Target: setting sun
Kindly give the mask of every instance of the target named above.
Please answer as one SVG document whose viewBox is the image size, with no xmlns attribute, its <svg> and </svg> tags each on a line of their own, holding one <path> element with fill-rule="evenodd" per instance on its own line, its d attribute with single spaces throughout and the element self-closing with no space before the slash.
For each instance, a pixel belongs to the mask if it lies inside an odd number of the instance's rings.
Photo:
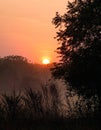
<svg viewBox="0 0 101 130">
<path fill-rule="evenodd" d="M 42 62 L 44 64 L 49 64 L 50 62 L 50 60 L 48 59 L 43 59 Z"/>
</svg>

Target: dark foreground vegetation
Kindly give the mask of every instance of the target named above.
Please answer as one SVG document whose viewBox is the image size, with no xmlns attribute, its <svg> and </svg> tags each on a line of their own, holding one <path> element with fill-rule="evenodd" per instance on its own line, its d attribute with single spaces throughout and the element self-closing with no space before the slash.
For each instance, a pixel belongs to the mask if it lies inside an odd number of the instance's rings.
<svg viewBox="0 0 101 130">
<path fill-rule="evenodd" d="M 100 130 L 101 128 L 96 120 L 93 120 L 93 121 L 89 119 L 88 121 L 87 119 L 83 120 L 85 119 L 81 120 L 82 119 L 76 120 L 78 119 L 74 120 L 61 120 L 61 119 L 57 121 L 58 120 L 50 120 L 45 119 L 41 120 L 35 120 L 27 121 L 21 120 L 23 121 L 18 121 L 10 123 L 10 120 L 8 124 L 8 122 L 5 122 L 5 124 L 0 125 L 0 129 L 3 130 Z"/>
<path fill-rule="evenodd" d="M 5 91 L 0 91 L 0 130 L 100 130 L 100 124 L 99 103 L 99 98 L 97 94 L 90 96 L 90 98 L 86 98 L 86 96 L 79 93 L 77 91 L 66 84 L 61 84 L 61 82 L 51 79 L 46 83 L 42 85 L 40 85 L 40 89 L 36 86 L 35 77 L 38 71 L 37 72 L 35 71 L 37 67 L 31 63 L 30 63 L 24 58 L 20 56 L 9 56 L 0 59 L 0 88 L 4 89 Z M 14 91 L 12 90 L 10 85 L 15 85 L 15 87 Z M 7 79 L 9 79 L 10 83 L 9 85 Z M 8 84 L 8 88 L 6 91 L 6 89 L 7 84 Z M 40 70 L 44 69 L 46 68 L 41 68 Z M 5 82 L 6 84 L 4 88 L 4 86 Z M 32 81 L 34 81 L 33 83 L 32 85 Z M 39 75 L 42 76 L 44 75 Z M 7 91 L 9 90 L 10 92 Z"/>
<path fill-rule="evenodd" d="M 1 95 L 0 108 L 0 130 L 100 130 L 100 118 L 97 114 L 96 111 L 92 110 L 94 108 L 87 108 L 87 110 L 82 110 L 86 107 L 92 107 L 89 105 L 93 105 L 95 104 L 90 104 L 87 106 L 82 105 L 83 102 L 79 99 L 77 103 L 76 101 L 72 112 L 72 105 L 68 107 L 68 108 L 67 112 L 65 109 L 61 108 L 61 103 L 59 95 L 57 88 L 54 84 L 50 84 L 49 88 L 45 87 L 42 86 L 42 90 L 40 92 L 38 91 L 34 91 L 30 88 L 25 89 L 24 93 L 20 93 L 16 94 L 15 91 L 10 95 L 5 94 Z M 80 108 L 78 110 L 77 104 L 82 108 Z M 70 101 L 66 99 L 68 104 L 71 104 L 68 102 Z M 90 100 L 89 103 L 91 103 Z M 50 92 L 50 97 L 49 95 Z M 50 102 L 48 101 L 51 100 Z"/>
<path fill-rule="evenodd" d="M 41 86 L 39 90 L 35 91 L 29 86 L 35 86 L 35 81 L 36 72 L 33 70 L 36 70 L 35 66 L 22 57 L 14 56 L 2 58 L 0 60 L 0 81 L 6 82 L 8 78 L 2 80 L 4 75 L 8 74 L 10 81 L 11 85 L 18 86 L 24 86 L 26 89 L 20 93 L 15 92 L 15 91 L 11 94 L 1 94 L 0 103 L 0 130 L 100 130 L 101 126 L 100 121 L 101 123 L 101 18 L 101 0 L 76 0 L 73 2 L 68 2 L 67 11 L 62 17 L 59 13 L 56 13 L 56 16 L 53 20 L 53 24 L 59 29 L 56 37 L 60 45 L 57 49 L 60 59 L 59 63 L 55 63 L 55 65 L 52 69 L 52 74 L 55 78 L 64 80 L 67 86 L 61 85 L 61 88 L 54 83 L 49 80 L 47 84 Z"/>
</svg>

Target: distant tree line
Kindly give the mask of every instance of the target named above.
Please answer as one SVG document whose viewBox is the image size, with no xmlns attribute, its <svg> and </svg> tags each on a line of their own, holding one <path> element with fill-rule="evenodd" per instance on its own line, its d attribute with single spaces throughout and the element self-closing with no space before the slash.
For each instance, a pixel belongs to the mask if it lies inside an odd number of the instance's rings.
<svg viewBox="0 0 101 130">
<path fill-rule="evenodd" d="M 44 81 L 49 79 L 51 74 L 48 68 L 48 65 L 47 67 L 43 67 L 43 66 L 39 64 L 35 64 L 31 62 L 24 57 L 16 55 L 9 55 L 11 56 L 7 56 L 0 58 L 0 91 L 3 92 L 5 91 L 8 92 L 12 91 L 13 89 L 20 90 L 21 90 L 26 87 L 32 87 L 36 89 L 40 88 L 40 84 L 43 82 L 47 82 L 48 81 Z M 47 78 L 46 80 L 46 75 L 45 75 L 47 72 Z M 6 83 L 5 81 L 6 79 Z"/>
</svg>

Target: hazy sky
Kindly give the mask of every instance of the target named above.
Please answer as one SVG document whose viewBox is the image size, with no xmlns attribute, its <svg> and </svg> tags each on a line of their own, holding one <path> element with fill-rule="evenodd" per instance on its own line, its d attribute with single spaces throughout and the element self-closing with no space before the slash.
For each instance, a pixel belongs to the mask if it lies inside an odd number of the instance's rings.
<svg viewBox="0 0 101 130">
<path fill-rule="evenodd" d="M 51 60 L 52 61 L 56 60 L 56 54 L 54 53 L 54 49 L 55 51 L 57 46 L 57 41 L 52 37 L 56 36 L 56 31 L 54 25 L 51 24 L 52 19 L 55 15 L 56 11 L 60 12 L 61 14 L 65 11 L 67 3 L 68 0 L 0 0 L 0 56 L 2 57 L 8 55 L 21 55 L 26 57 L 34 62 L 36 62 L 40 63 L 43 56 L 44 57 L 49 57 Z"/>
</svg>

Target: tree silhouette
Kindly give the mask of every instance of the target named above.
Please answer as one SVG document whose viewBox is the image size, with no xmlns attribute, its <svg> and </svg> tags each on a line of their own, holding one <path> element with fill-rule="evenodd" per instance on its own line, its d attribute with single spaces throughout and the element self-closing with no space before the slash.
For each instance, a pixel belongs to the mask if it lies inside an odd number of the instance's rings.
<svg viewBox="0 0 101 130">
<path fill-rule="evenodd" d="M 32 63 L 24 57 L 15 55 L 10 55 L 12 56 L 8 56 L 1 58 L 0 59 L 0 85 L 1 91 L 9 91 L 13 89 L 20 89 L 20 90 L 24 88 L 29 86 L 30 87 L 35 86 L 33 85 L 38 86 L 39 86 L 40 81 L 41 83 L 41 78 L 39 79 L 40 74 L 42 69 L 41 66 L 41 65 L 34 64 Z"/>
<path fill-rule="evenodd" d="M 54 16 L 52 23 L 56 26 L 54 27 L 58 28 L 57 35 L 56 37 L 60 45 L 57 49 L 57 53 L 59 54 L 60 58 L 60 59 L 59 63 L 55 63 L 54 65 L 56 65 L 52 69 L 52 73 L 55 78 L 61 78 L 65 80 L 67 82 L 69 82 L 70 86 L 71 86 L 76 89 L 87 97 L 89 97 L 95 94 L 99 95 L 100 105 L 101 105 L 101 54 L 101 18 L 100 20 L 101 14 L 101 1 L 99 0 L 76 0 L 73 2 L 68 2 L 67 9 L 66 13 L 64 15 L 60 15 L 57 11 L 55 18 Z"/>
</svg>

